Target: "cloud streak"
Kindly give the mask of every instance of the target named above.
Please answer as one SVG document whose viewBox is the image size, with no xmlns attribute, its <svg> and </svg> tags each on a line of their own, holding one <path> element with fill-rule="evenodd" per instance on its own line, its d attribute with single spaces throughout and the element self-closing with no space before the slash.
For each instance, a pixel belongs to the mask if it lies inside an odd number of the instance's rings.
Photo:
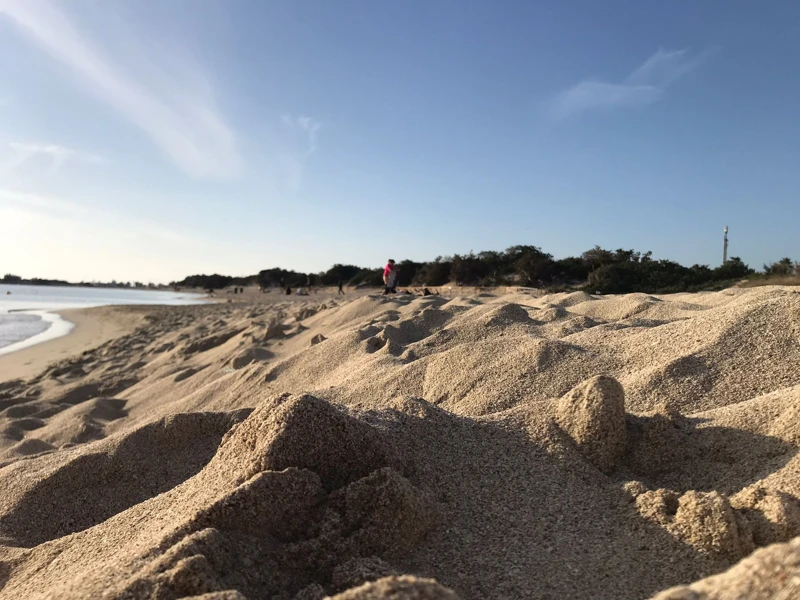
<svg viewBox="0 0 800 600">
<path fill-rule="evenodd" d="M 77 75 L 87 91 L 99 98 L 143 131 L 160 150 L 185 172 L 197 178 L 221 178 L 235 176 L 242 169 L 242 161 L 236 149 L 235 135 L 216 106 L 209 86 L 193 65 L 186 63 L 175 69 L 167 70 L 164 61 L 154 63 L 146 45 L 139 43 L 127 53 L 128 61 L 115 60 L 87 35 L 80 31 L 70 17 L 48 0 L 0 0 L 0 14 L 11 18 L 34 43 Z"/>
<path fill-rule="evenodd" d="M 42 157 L 49 162 L 49 169 L 51 173 L 57 171 L 67 162 L 95 163 L 94 164 L 105 162 L 103 158 L 94 154 L 54 144 L 30 142 L 12 142 L 7 145 L 15 154 L 10 166 L 11 170 L 34 160 L 38 157 Z"/>
<path fill-rule="evenodd" d="M 554 98 L 550 107 L 551 117 L 558 122 L 578 114 L 591 111 L 604 111 L 645 106 L 658 101 L 664 94 L 668 87 L 688 73 L 704 64 L 715 51 L 708 51 L 692 56 L 688 50 L 668 51 L 660 49 L 620 83 L 586 80 L 560 93 Z"/>
<path fill-rule="evenodd" d="M 301 189 L 307 162 L 317 150 L 317 135 L 322 125 L 312 117 L 284 115 L 280 118 L 286 126 L 292 139 L 290 146 L 294 149 L 285 155 L 283 160 L 287 174 L 289 190 L 293 193 L 298 193 Z"/>
</svg>

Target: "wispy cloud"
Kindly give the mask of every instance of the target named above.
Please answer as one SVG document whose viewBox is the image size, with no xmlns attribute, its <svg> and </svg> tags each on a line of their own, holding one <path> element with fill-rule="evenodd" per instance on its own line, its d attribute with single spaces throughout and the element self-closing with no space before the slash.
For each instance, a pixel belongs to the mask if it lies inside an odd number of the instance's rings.
<svg viewBox="0 0 800 600">
<path fill-rule="evenodd" d="M 296 194 L 301 189 L 307 162 L 317 150 L 317 135 L 321 124 L 312 117 L 284 115 L 280 118 L 285 125 L 290 137 L 290 151 L 283 156 L 290 190 Z"/>
<path fill-rule="evenodd" d="M 128 49 L 126 60 L 116 60 L 87 34 L 81 31 L 69 16 L 49 0 L 0 0 L 0 15 L 5 14 L 20 26 L 39 47 L 71 69 L 88 90 L 141 129 L 157 146 L 183 170 L 196 177 L 230 177 L 240 172 L 242 162 L 236 148 L 235 135 L 216 106 L 210 87 L 194 65 L 187 62 L 174 68 L 174 57 L 154 56 L 147 44 L 138 43 Z"/>
<path fill-rule="evenodd" d="M 644 106 L 657 101 L 662 97 L 669 86 L 691 71 L 701 66 L 717 50 L 708 50 L 699 54 L 693 55 L 687 50 L 668 51 L 660 49 L 620 83 L 613 83 L 591 80 L 581 82 L 557 95 L 552 102 L 550 109 L 551 116 L 556 120 L 561 120 L 586 111 L 599 111 Z"/>
<path fill-rule="evenodd" d="M 321 124 L 311 117 L 305 116 L 298 116 L 294 117 L 290 115 L 284 115 L 280 118 L 288 127 L 302 133 L 306 137 L 307 147 L 304 152 L 307 157 L 317 150 L 317 133 L 321 126 Z"/>
<path fill-rule="evenodd" d="M 12 142 L 8 144 L 14 155 L 9 168 L 13 169 L 40 157 L 47 161 L 50 172 L 54 172 L 61 168 L 66 162 L 99 163 L 105 162 L 103 158 L 95 154 L 50 143 L 22 142 Z"/>
</svg>

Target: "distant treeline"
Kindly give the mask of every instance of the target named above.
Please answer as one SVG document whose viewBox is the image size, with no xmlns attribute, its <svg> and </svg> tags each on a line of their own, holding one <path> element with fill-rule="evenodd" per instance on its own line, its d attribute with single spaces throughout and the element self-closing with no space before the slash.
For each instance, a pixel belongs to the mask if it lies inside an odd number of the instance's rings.
<svg viewBox="0 0 800 600">
<path fill-rule="evenodd" d="M 64 286 L 110 288 L 131 288 L 163 289 L 167 286 L 152 283 L 132 282 L 118 282 L 114 280 L 107 282 L 70 282 L 63 280 L 32 278 L 28 279 L 14 274 L 7 274 L 0 278 L 0 283 L 7 284 L 29 285 L 50 286 Z"/>
<path fill-rule="evenodd" d="M 35 278 L 29 279 L 25 279 L 19 276 L 11 274 L 6 274 L 0 281 L 0 283 L 11 284 L 37 285 L 66 286 L 75 285 L 66 281 Z"/>
<path fill-rule="evenodd" d="M 398 286 L 440 286 L 448 284 L 476 286 L 516 285 L 555 289 L 582 287 L 588 291 L 602 293 L 627 293 L 636 291 L 648 293 L 663 293 L 721 288 L 743 278 L 758 275 L 738 257 L 732 257 L 724 264 L 715 268 L 704 265 L 684 266 L 671 260 L 653 260 L 651 252 L 640 253 L 633 250 L 606 250 L 596 246 L 577 257 L 557 259 L 535 246 L 517 245 L 502 251 L 489 251 L 441 257 L 429 262 L 402 261 L 398 263 Z M 340 283 L 350 286 L 378 286 L 382 284 L 382 268 L 369 269 L 351 265 L 336 264 L 325 272 L 309 274 L 278 268 L 263 270 L 254 276 L 238 277 L 219 275 L 193 275 L 170 285 L 208 289 L 219 289 L 229 286 L 294 287 L 310 285 L 330 286 Z M 762 275 L 795 275 L 799 266 L 787 257 L 764 267 Z"/>
</svg>

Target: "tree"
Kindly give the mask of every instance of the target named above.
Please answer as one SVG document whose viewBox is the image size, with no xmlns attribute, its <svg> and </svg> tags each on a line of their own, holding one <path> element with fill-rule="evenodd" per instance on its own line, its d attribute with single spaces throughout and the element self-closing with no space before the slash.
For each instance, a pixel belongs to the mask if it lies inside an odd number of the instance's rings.
<svg viewBox="0 0 800 600">
<path fill-rule="evenodd" d="M 449 257 L 444 257 L 438 256 L 433 262 L 423 263 L 422 267 L 418 270 L 413 282 L 418 285 L 431 286 L 439 286 L 447 284 L 450 280 L 450 275 L 452 267 L 452 259 Z"/>
<path fill-rule="evenodd" d="M 459 285 L 475 285 L 481 282 L 486 275 L 485 264 L 471 252 L 467 255 L 453 255 L 450 278 Z"/>
<path fill-rule="evenodd" d="M 587 280 L 589 273 L 589 269 L 583 259 L 576 257 L 568 257 L 554 261 L 553 270 L 553 278 L 561 283 L 574 282 L 583 282 Z"/>
<path fill-rule="evenodd" d="M 305 286 L 307 281 L 307 275 L 303 273 L 287 270 L 280 268 L 271 268 L 259 272 L 255 279 L 255 283 L 261 287 L 282 286 L 289 286 L 294 287 Z"/>
<path fill-rule="evenodd" d="M 477 258 L 484 266 L 484 279 L 483 283 L 490 285 L 498 285 L 502 284 L 506 276 L 511 274 L 511 269 L 505 256 L 504 253 L 496 251 L 485 251 L 478 253 Z"/>
<path fill-rule="evenodd" d="M 397 285 L 402 286 L 409 286 L 414 280 L 418 272 L 424 264 L 422 263 L 416 262 L 409 260 L 402 260 L 397 266 L 398 271 L 397 274 Z"/>
<path fill-rule="evenodd" d="M 690 270 L 676 262 L 667 260 L 652 261 L 647 257 L 641 257 L 636 264 L 639 275 L 638 290 L 648 293 L 655 293 L 659 291 L 676 292 L 686 289 L 686 281 Z M 629 291 L 637 291 L 635 288 Z"/>
<path fill-rule="evenodd" d="M 514 273 L 522 285 L 534 286 L 551 281 L 554 270 L 554 263 L 552 255 L 543 252 L 538 246 L 518 245 L 509 248 L 505 251 L 506 257 L 513 266 Z"/>
<path fill-rule="evenodd" d="M 329 285 L 327 286 L 337 285 L 339 281 L 348 282 L 360 272 L 364 269 L 353 265 L 348 265 L 336 264 L 325 272 L 321 274 L 319 280 L 322 285 Z"/>
<path fill-rule="evenodd" d="M 713 275 L 714 279 L 720 281 L 734 279 L 740 279 L 752 274 L 754 271 L 738 257 L 732 257 L 723 264 L 713 270 Z"/>
<path fill-rule="evenodd" d="M 584 252 L 581 256 L 581 258 L 589 270 L 592 271 L 602 266 L 616 262 L 615 257 L 613 253 L 598 246 Z"/>
<path fill-rule="evenodd" d="M 714 276 L 713 271 L 706 265 L 695 264 L 691 267 L 688 270 L 685 277 L 686 286 L 690 288 L 701 286 L 713 280 Z"/>
<path fill-rule="evenodd" d="M 217 274 L 211 275 L 195 275 L 187 277 L 182 281 L 177 284 L 184 287 L 194 287 L 209 290 L 221 289 L 230 284 L 233 277 Z M 137 282 L 137 287 L 151 287 L 153 284 L 144 284 Z"/>
<path fill-rule="evenodd" d="M 627 293 L 635 290 L 640 286 L 641 278 L 639 271 L 639 267 L 637 263 L 627 262 L 629 263 L 618 263 L 606 264 L 595 269 L 589 274 L 588 281 L 588 286 L 592 292 L 607 293 Z"/>
</svg>

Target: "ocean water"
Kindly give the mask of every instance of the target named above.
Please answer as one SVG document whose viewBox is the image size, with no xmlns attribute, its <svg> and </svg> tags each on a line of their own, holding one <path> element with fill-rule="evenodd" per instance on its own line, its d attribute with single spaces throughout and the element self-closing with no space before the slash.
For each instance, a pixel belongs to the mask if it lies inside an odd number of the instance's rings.
<svg viewBox="0 0 800 600">
<path fill-rule="evenodd" d="M 65 287 L 0 284 L 0 355 L 15 351 L 44 341 L 65 335 L 71 331 L 73 324 L 60 317 L 56 311 L 64 309 L 127 304 L 196 304 L 204 301 L 200 295 L 170 292 L 108 288 Z"/>
</svg>

